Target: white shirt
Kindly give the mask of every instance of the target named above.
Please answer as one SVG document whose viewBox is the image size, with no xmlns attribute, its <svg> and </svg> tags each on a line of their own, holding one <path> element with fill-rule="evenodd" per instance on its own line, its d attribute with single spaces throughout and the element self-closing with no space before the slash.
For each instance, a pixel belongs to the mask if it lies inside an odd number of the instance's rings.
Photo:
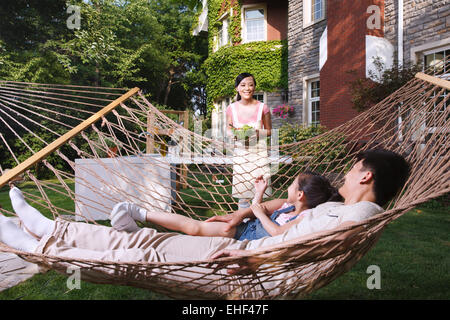
<svg viewBox="0 0 450 320">
<path fill-rule="evenodd" d="M 302 212 L 303 218 L 299 223 L 286 230 L 283 234 L 271 237 L 266 237 L 256 240 L 246 240 L 245 250 L 249 250 L 277 244 L 306 235 L 316 232 L 334 229 L 346 221 L 353 221 L 357 222 L 365 220 L 374 215 L 383 212 L 383 209 L 378 205 L 372 202 L 366 201 L 362 201 L 351 205 L 346 205 L 341 202 L 326 202 L 312 209 Z"/>
</svg>

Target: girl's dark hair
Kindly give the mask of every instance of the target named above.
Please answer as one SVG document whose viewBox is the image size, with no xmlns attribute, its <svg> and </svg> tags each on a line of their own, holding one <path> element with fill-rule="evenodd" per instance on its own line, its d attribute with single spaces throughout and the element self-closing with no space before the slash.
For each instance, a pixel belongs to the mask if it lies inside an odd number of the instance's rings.
<svg viewBox="0 0 450 320">
<path fill-rule="evenodd" d="M 341 201 L 343 200 L 336 188 L 334 188 L 328 180 L 324 177 L 314 172 L 308 171 L 300 174 L 298 181 L 299 185 L 299 189 L 305 193 L 306 199 L 306 204 L 308 208 L 313 208 L 325 202 L 330 201 Z"/>
<path fill-rule="evenodd" d="M 255 78 L 252 74 L 248 73 L 242 73 L 238 75 L 235 80 L 235 88 L 239 85 L 242 80 L 249 77 L 252 77 L 256 88 L 256 82 Z M 241 100 L 241 97 L 238 92 L 237 95 L 237 101 Z"/>
</svg>

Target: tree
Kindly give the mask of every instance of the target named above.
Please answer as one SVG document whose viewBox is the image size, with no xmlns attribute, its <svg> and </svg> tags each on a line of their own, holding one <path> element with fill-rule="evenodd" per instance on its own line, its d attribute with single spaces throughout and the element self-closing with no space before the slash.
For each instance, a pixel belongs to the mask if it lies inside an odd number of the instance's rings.
<svg viewBox="0 0 450 320">
<path fill-rule="evenodd" d="M 0 7 L 0 75 L 2 79 L 45 83 L 85 85 L 89 86 L 140 87 L 147 97 L 158 103 L 181 109 L 202 103 L 202 96 L 206 78 L 201 74 L 200 66 L 207 54 L 207 46 L 206 39 L 194 37 L 191 31 L 196 16 L 195 9 L 191 9 L 178 0 L 70 0 L 66 1 L 58 0 L 19 0 L 14 2 L 1 2 Z M 67 21 L 71 14 L 66 11 L 69 4 L 80 7 L 81 24 L 79 29 L 69 29 Z M 195 8 L 195 0 L 191 4 Z"/>
<path fill-rule="evenodd" d="M 0 38 L 8 50 L 12 50 L 23 51 L 36 49 L 50 39 L 59 39 L 62 35 L 70 33 L 66 26 L 66 21 L 67 17 L 66 10 L 66 0 L 16 0 L 14 1 L 4 1 L 0 2 Z"/>
<path fill-rule="evenodd" d="M 45 46 L 47 41 L 58 39 L 69 33 L 65 23 L 66 15 L 66 4 L 64 0 L 18 0 L 16 1 L 1 1 L 0 6 L 0 75 L 1 79 L 51 83 L 67 83 L 69 75 L 58 63 L 57 58 L 51 50 Z"/>
<path fill-rule="evenodd" d="M 180 1 L 168 0 L 155 0 L 150 2 L 150 6 L 157 14 L 158 22 L 164 27 L 163 45 L 164 51 L 169 60 L 169 64 L 165 72 L 165 82 L 162 83 L 158 97 L 158 101 L 165 105 L 170 105 L 176 108 L 191 106 L 195 103 L 201 103 L 201 99 L 190 99 L 190 94 L 196 93 L 196 97 L 201 91 L 205 91 L 200 88 L 206 84 L 205 78 L 201 73 L 200 66 L 207 56 L 207 40 L 200 37 L 193 37 L 192 30 L 196 17 L 195 10 L 184 4 Z M 170 95 L 174 88 L 183 95 L 176 94 L 171 97 Z"/>
<path fill-rule="evenodd" d="M 352 94 L 352 101 L 355 109 L 359 111 L 363 111 L 378 103 L 401 87 L 413 78 L 417 72 L 422 71 L 422 67 L 420 64 L 405 66 L 400 66 L 394 61 L 392 68 L 386 68 L 379 58 L 374 61 L 376 68 L 376 72 L 370 71 L 369 74 L 369 78 L 363 78 L 350 82 L 350 86 Z"/>
<path fill-rule="evenodd" d="M 88 85 L 101 86 L 136 86 L 149 80 L 158 81 L 158 75 L 167 63 L 167 59 L 161 51 L 161 40 L 162 28 L 157 21 L 146 0 L 123 1 L 109 0 L 96 0 L 87 3 L 83 1 L 72 1 L 71 3 L 81 7 L 81 26 L 79 30 L 74 30 L 73 35 L 69 40 L 63 39 L 48 43 L 57 53 L 61 62 L 68 71 L 73 74 L 75 79 Z"/>
</svg>

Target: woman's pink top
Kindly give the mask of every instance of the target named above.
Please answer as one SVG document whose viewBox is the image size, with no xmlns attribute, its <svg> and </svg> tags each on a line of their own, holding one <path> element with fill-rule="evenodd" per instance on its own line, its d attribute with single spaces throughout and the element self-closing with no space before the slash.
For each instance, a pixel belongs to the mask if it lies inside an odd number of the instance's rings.
<svg viewBox="0 0 450 320">
<path fill-rule="evenodd" d="M 241 107 L 242 108 L 248 108 L 236 102 L 232 104 L 231 104 L 227 107 L 226 111 L 226 115 L 232 118 L 233 118 L 232 109 L 232 105 L 234 104 L 237 112 L 237 117 L 240 123 L 245 124 L 255 122 L 257 121 L 259 107 L 255 107 L 252 116 L 248 118 L 242 118 L 242 112 L 240 112 Z M 262 115 L 264 115 L 270 111 L 267 105 L 265 103 L 264 105 Z"/>
</svg>

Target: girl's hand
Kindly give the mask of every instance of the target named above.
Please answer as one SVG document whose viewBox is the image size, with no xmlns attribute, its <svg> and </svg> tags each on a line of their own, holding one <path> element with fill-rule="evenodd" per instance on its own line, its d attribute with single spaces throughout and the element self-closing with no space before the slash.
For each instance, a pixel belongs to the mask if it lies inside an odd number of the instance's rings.
<svg viewBox="0 0 450 320">
<path fill-rule="evenodd" d="M 265 190 L 266 191 L 268 184 L 266 180 L 265 180 L 263 176 L 258 176 L 260 177 L 256 178 L 254 185 L 255 189 L 255 193 L 258 194 L 264 194 Z"/>
<path fill-rule="evenodd" d="M 260 205 L 259 203 L 256 204 L 252 204 L 250 207 L 252 210 L 254 214 L 257 218 L 260 218 L 262 216 L 267 216 L 265 208 Z"/>
</svg>

